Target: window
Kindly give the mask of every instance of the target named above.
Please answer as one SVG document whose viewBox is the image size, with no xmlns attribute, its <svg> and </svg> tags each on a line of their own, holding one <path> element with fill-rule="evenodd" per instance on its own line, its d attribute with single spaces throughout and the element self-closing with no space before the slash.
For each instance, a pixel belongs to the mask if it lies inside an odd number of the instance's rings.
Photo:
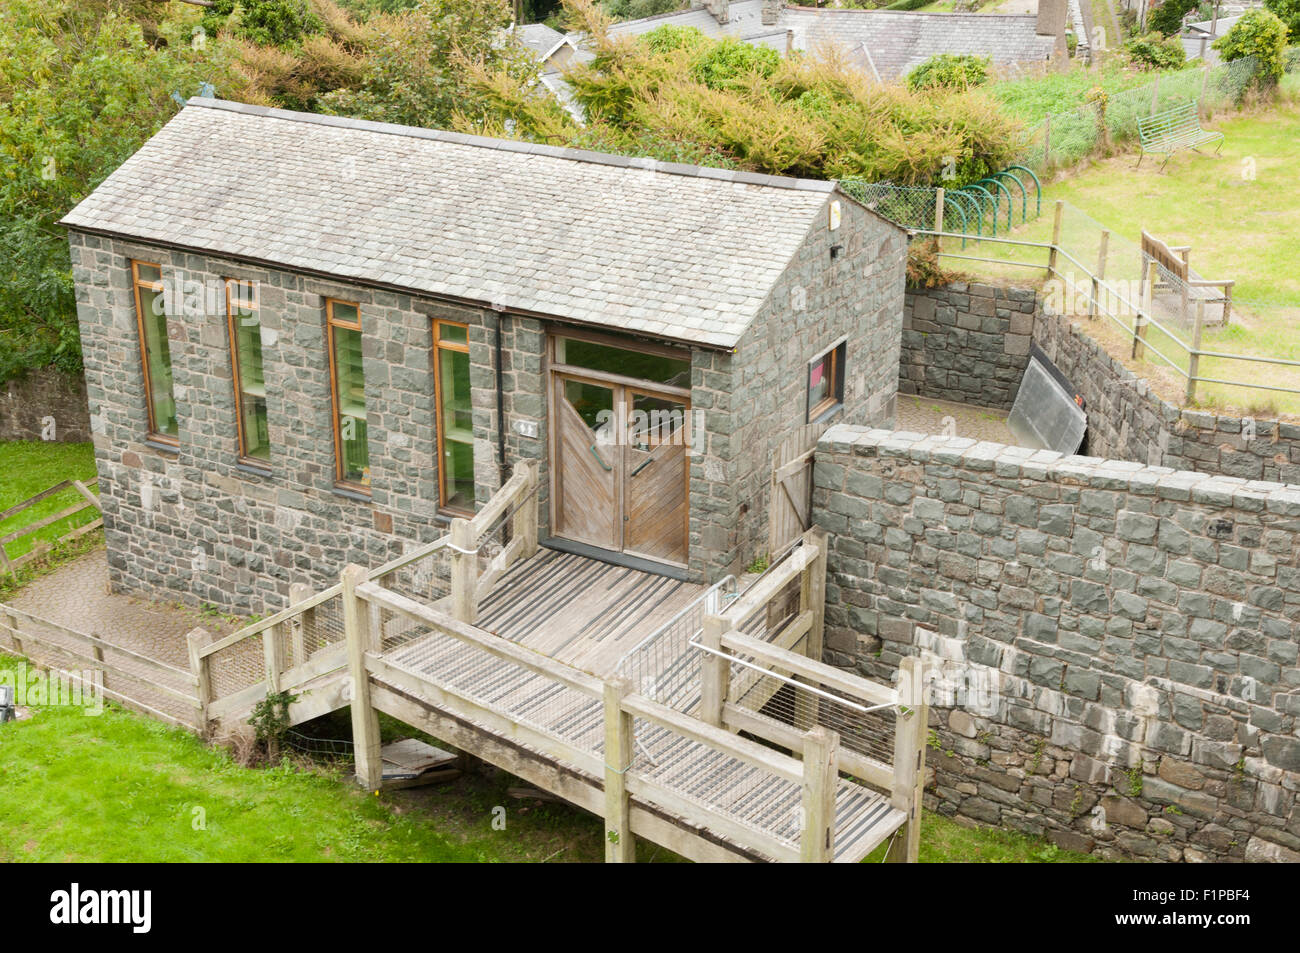
<svg viewBox="0 0 1300 953">
<path fill-rule="evenodd" d="M 439 481 L 439 501 L 441 507 L 466 512 L 473 511 L 474 497 L 473 431 L 470 391 L 468 328 L 464 325 L 440 321 L 434 321 L 436 408 L 438 425 Z"/>
<path fill-rule="evenodd" d="M 270 467 L 270 450 L 267 416 L 266 388 L 263 358 L 263 342 L 255 287 L 252 283 L 231 280 L 226 282 L 226 290 L 240 461 L 263 468 Z"/>
<path fill-rule="evenodd" d="M 362 352 L 362 340 L 359 305 L 335 300 L 327 300 L 327 321 L 331 379 L 333 391 L 333 420 L 336 466 L 336 483 L 369 492 L 370 479 Z"/>
<path fill-rule="evenodd" d="M 149 437 L 173 445 L 178 445 L 178 429 L 175 403 L 173 395 L 173 379 L 167 327 L 167 319 L 160 264 L 132 261 L 133 281 L 141 349 Z"/>
<path fill-rule="evenodd" d="M 840 343 L 809 363 L 807 391 L 807 420 L 811 423 L 830 415 L 842 405 L 843 396 L 845 341 Z"/>
<path fill-rule="evenodd" d="M 597 371 L 672 386 L 687 388 L 691 387 L 691 364 L 689 355 L 674 349 L 632 350 L 583 338 L 557 337 L 554 342 L 556 364 Z"/>
</svg>

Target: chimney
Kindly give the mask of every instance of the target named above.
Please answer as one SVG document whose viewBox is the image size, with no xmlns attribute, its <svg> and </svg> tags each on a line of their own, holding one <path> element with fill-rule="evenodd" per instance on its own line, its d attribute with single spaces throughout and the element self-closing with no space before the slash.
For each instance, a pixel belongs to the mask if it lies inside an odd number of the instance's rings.
<svg viewBox="0 0 1300 953">
<path fill-rule="evenodd" d="M 720 25 L 726 24 L 729 19 L 729 0 L 704 0 L 704 6 Z"/>
<path fill-rule="evenodd" d="M 1038 5 L 1036 25 L 1036 34 L 1043 36 L 1059 37 L 1064 41 L 1068 15 L 1068 0 L 1039 0 Z"/>
<path fill-rule="evenodd" d="M 784 0 L 762 0 L 761 9 L 761 23 L 768 26 L 777 25 L 781 11 L 785 5 Z"/>
</svg>

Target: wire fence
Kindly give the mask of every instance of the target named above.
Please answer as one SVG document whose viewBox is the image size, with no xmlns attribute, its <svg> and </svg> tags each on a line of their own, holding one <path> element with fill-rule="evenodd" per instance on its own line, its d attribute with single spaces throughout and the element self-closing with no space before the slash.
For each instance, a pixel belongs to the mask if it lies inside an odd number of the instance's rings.
<svg viewBox="0 0 1300 953">
<path fill-rule="evenodd" d="M 1167 393 L 1167 399 L 1188 404 L 1238 410 L 1247 414 L 1300 412 L 1300 341 L 1292 331 L 1300 322 L 1300 300 L 1266 300 L 1234 294 L 1230 275 L 1168 267 L 1169 257 L 1108 228 L 1068 202 L 1058 202 L 1053 220 L 1053 241 L 985 237 L 976 248 L 955 249 L 956 232 L 945 239 L 944 259 L 979 263 L 979 271 L 1001 277 L 1045 272 L 1044 301 L 1053 312 L 1089 322 L 1091 334 L 1127 359 L 1156 368 L 1145 376 Z"/>
<path fill-rule="evenodd" d="M 1232 62 L 1160 74 L 1150 83 L 1105 95 L 1102 102 L 1085 104 L 1068 111 L 1050 114 L 1026 132 L 1019 162 L 1042 174 L 1052 169 L 1075 164 L 1112 146 L 1136 139 L 1138 119 L 1189 102 L 1199 103 L 1202 117 L 1240 106 L 1259 73 L 1256 57 L 1246 57 Z M 1289 62 L 1288 70 L 1300 68 Z"/>
</svg>

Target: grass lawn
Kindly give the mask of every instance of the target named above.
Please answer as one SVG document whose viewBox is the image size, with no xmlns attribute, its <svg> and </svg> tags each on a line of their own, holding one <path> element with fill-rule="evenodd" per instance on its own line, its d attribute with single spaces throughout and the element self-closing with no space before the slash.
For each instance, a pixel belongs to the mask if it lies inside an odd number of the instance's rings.
<svg viewBox="0 0 1300 953">
<path fill-rule="evenodd" d="M 1161 173 L 1158 161 L 1147 160 L 1135 171 L 1135 152 L 1098 160 L 1044 187 L 1043 217 L 1017 229 L 1013 237 L 1050 242 L 1053 200 L 1062 199 L 1085 215 L 1068 210 L 1062 245 L 1087 264 L 1094 265 L 1101 225 L 1112 230 L 1110 277 L 1137 276 L 1139 235 L 1143 227 L 1172 245 L 1191 245 L 1191 267 L 1205 278 L 1234 278 L 1232 323 L 1205 331 L 1202 349 L 1300 360 L 1300 271 L 1294 264 L 1300 235 L 1300 103 L 1293 96 L 1274 108 L 1250 111 L 1210 124 L 1226 136 L 1221 155 L 1188 153 L 1176 154 Z M 1198 406 L 1255 414 L 1300 414 L 1300 396 L 1219 385 L 1199 385 Z M 1201 363 L 1200 376 L 1300 388 L 1300 369 L 1206 357 Z M 1155 359 L 1140 368 L 1141 375 L 1153 380 L 1166 398 L 1182 403 L 1182 377 Z M 1124 332 L 1103 318 L 1089 328 L 1116 356 L 1126 356 Z M 953 267 L 1032 282 L 1042 280 L 1042 272 L 954 263 Z M 1046 256 L 1039 250 L 1008 253 L 1005 247 L 989 244 L 970 254 L 1042 262 Z M 1185 369 L 1186 350 L 1152 328 L 1149 341 Z M 1175 327 L 1182 341 L 1190 342 L 1190 332 Z"/>
<path fill-rule="evenodd" d="M 93 479 L 96 474 L 92 443 L 0 442 L 0 512 L 64 480 L 77 479 L 84 481 Z M 0 522 L 0 537 L 83 500 L 76 490 L 70 488 Z M 6 545 L 5 550 L 11 558 L 30 552 L 34 541 L 51 541 L 69 530 L 92 521 L 99 515 L 90 509 L 51 524 L 29 537 L 23 537 Z"/>
<path fill-rule="evenodd" d="M 452 862 L 529 861 L 598 861 L 604 856 L 600 820 L 568 805 L 511 799 L 505 789 L 521 783 L 506 776 L 464 778 L 442 785 L 375 796 L 358 791 L 343 774 L 284 765 L 260 770 L 240 767 L 224 752 L 206 747 L 190 734 L 111 707 L 95 718 L 78 709 L 43 708 L 27 720 L 0 726 L 0 861 L 157 862 L 198 861 L 429 861 Z M 1076 862 L 1093 858 L 1060 850 L 1047 842 L 997 830 L 965 828 L 937 815 L 925 816 L 920 859 L 924 862 Z M 678 859 L 644 841 L 639 846 L 639 860 L 660 862 Z M 505 830 L 492 829 L 496 807 L 505 807 Z M 0 655 L 0 670 L 12 669 L 16 661 Z"/>
</svg>

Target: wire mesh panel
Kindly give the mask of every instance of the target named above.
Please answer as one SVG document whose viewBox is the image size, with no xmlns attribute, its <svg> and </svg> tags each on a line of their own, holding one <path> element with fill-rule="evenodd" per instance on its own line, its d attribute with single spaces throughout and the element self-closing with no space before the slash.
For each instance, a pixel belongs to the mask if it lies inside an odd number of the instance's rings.
<svg viewBox="0 0 1300 953">
<path fill-rule="evenodd" d="M 211 654 L 208 658 L 210 684 L 213 699 L 220 699 L 256 685 L 266 680 L 265 652 L 263 641 L 265 631 L 253 634 Z"/>
<path fill-rule="evenodd" d="M 702 594 L 676 616 L 624 655 L 616 667 L 617 676 L 628 681 L 632 691 L 684 713 L 693 714 L 698 707 L 700 695 L 700 654 L 691 644 L 701 633 L 705 615 L 719 614 L 736 595 L 736 580 L 730 575 Z"/>
</svg>

